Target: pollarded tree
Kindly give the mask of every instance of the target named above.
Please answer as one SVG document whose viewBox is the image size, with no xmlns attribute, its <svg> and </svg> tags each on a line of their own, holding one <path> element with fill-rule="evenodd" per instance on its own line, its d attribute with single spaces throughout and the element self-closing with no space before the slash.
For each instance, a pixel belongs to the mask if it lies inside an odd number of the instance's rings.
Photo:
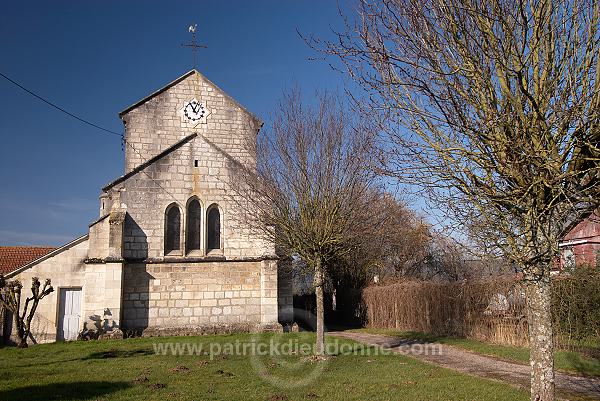
<svg viewBox="0 0 600 401">
<path fill-rule="evenodd" d="M 38 277 L 32 277 L 31 296 L 26 298 L 25 302 L 22 306 L 21 299 L 23 286 L 19 280 L 6 281 L 3 275 L 0 274 L 0 306 L 12 314 L 16 328 L 18 340 L 17 346 L 24 349 L 28 346 L 27 341 L 31 332 L 31 324 L 40 300 L 54 291 L 51 283 L 51 279 L 47 279 L 42 287 Z"/>
<path fill-rule="evenodd" d="M 275 113 L 272 129 L 259 136 L 255 149 L 257 168 L 255 172 L 238 164 L 233 175 L 237 181 L 234 189 L 242 193 L 250 216 L 248 220 L 265 237 L 274 243 L 280 254 L 299 256 L 312 275 L 317 304 L 317 331 L 316 354 L 324 355 L 324 320 L 323 293 L 327 275 L 337 266 L 337 262 L 358 249 L 360 241 L 377 241 L 371 234 L 377 222 L 368 217 L 371 202 L 381 196 L 374 188 L 374 175 L 369 168 L 371 160 L 371 133 L 336 97 L 329 95 L 317 96 L 314 107 L 303 104 L 299 90 L 284 95 Z"/>
<path fill-rule="evenodd" d="M 436 200 L 454 221 L 472 227 L 477 240 L 500 252 L 524 273 L 528 303 L 532 371 L 531 400 L 553 400 L 554 394 L 553 347 L 550 302 L 550 269 L 558 251 L 557 242 L 573 225 L 599 206 L 600 190 L 598 177 L 600 130 L 599 27 L 600 3 L 592 0 L 464 0 L 358 0 L 358 15 L 345 15 L 348 29 L 334 43 L 312 42 L 313 46 L 339 59 L 350 76 L 370 94 L 365 106 L 384 132 L 389 159 L 384 160 L 387 173 L 420 187 Z"/>
</svg>

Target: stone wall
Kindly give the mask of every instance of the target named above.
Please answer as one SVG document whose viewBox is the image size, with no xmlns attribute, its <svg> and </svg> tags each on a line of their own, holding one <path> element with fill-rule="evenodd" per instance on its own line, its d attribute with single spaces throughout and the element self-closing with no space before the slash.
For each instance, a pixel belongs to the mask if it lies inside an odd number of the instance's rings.
<svg viewBox="0 0 600 401">
<path fill-rule="evenodd" d="M 25 298 L 31 294 L 31 281 L 32 277 L 38 277 L 42 283 L 49 277 L 55 290 L 40 301 L 32 325 L 32 333 L 33 341 L 37 343 L 52 342 L 56 340 L 58 321 L 58 307 L 61 288 L 81 287 L 83 290 L 82 297 L 85 297 L 85 276 L 86 266 L 84 262 L 88 253 L 88 239 L 84 238 L 63 250 L 54 256 L 50 257 L 14 276 L 9 275 L 9 279 L 19 279 L 23 285 L 22 304 Z"/>
<path fill-rule="evenodd" d="M 127 264 L 124 271 L 123 312 L 122 330 L 155 334 L 167 330 L 188 328 L 192 332 L 203 327 L 237 327 L 242 329 L 263 324 L 269 324 L 277 322 L 277 298 L 276 293 L 277 279 L 261 273 L 266 267 L 276 272 L 275 261 L 230 261 L 224 262 L 168 263 L 136 264 Z M 267 305 L 273 305 L 276 312 L 271 311 L 263 309 Z"/>
<path fill-rule="evenodd" d="M 148 159 L 166 149 L 193 132 L 197 132 L 208 139 L 236 159 L 251 162 L 252 157 L 245 146 L 247 139 L 253 139 L 262 123 L 214 84 L 198 72 L 190 72 L 176 83 L 138 106 L 126 111 L 121 117 L 126 126 L 126 139 L 135 149 L 130 146 L 125 146 L 125 171 L 128 172 Z M 194 98 L 205 104 L 210 113 L 204 122 L 197 123 L 182 119 L 182 111 L 184 104 Z"/>
<path fill-rule="evenodd" d="M 99 259 L 107 257 L 109 253 L 109 238 L 110 230 L 108 214 L 107 214 L 90 225 L 89 230 L 89 249 L 87 257 L 91 259 Z"/>
<path fill-rule="evenodd" d="M 233 174 L 232 163 L 241 163 L 252 168 L 255 156 L 247 144 L 254 142 L 260 122 L 199 73 L 194 73 L 178 83 L 121 116 L 126 124 L 126 137 L 130 146 L 126 146 L 126 173 L 194 132 L 196 137 L 109 190 L 108 198 L 120 204 L 119 209 L 127 211 L 124 236 L 124 258 L 140 260 L 164 258 L 165 211 L 169 205 L 175 203 L 180 209 L 182 218 L 181 237 L 181 250 L 168 256 L 185 256 L 186 207 L 191 199 L 197 198 L 201 203 L 203 216 L 202 227 L 206 228 L 206 212 L 209 206 L 217 204 L 221 213 L 221 225 L 222 255 L 229 259 L 255 257 L 274 254 L 273 246 L 260 238 L 247 201 L 237 190 L 240 186 Z M 210 112 L 205 122 L 191 127 L 181 116 L 181 107 L 193 97 L 205 103 Z M 194 252 L 193 257 L 206 256 L 206 229 L 201 231 L 203 249 Z M 101 201 L 106 201 L 106 195 L 102 195 Z"/>
<path fill-rule="evenodd" d="M 123 263 L 91 263 L 86 265 L 85 278 L 85 284 L 82 296 L 82 328 L 84 332 L 91 331 L 94 333 L 92 337 L 99 335 L 110 336 L 118 336 L 122 335 L 120 331 L 121 304 L 123 285 Z"/>
</svg>

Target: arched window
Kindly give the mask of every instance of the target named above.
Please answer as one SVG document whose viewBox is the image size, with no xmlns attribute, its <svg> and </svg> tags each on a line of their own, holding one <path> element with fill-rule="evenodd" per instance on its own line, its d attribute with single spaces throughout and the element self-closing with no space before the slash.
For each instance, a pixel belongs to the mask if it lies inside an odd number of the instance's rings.
<svg viewBox="0 0 600 401">
<path fill-rule="evenodd" d="M 166 211 L 165 232 L 165 255 L 173 251 L 181 250 L 180 232 L 181 222 L 181 213 L 179 207 L 175 204 L 171 204 L 173 205 L 168 206 Z"/>
<path fill-rule="evenodd" d="M 209 209 L 207 215 L 207 249 L 208 251 L 221 248 L 221 234 L 220 213 L 218 208 L 216 205 L 212 205 Z"/>
<path fill-rule="evenodd" d="M 186 251 L 200 250 L 201 242 L 201 207 L 200 202 L 196 199 L 194 199 L 188 203 L 187 212 L 186 239 Z"/>
</svg>

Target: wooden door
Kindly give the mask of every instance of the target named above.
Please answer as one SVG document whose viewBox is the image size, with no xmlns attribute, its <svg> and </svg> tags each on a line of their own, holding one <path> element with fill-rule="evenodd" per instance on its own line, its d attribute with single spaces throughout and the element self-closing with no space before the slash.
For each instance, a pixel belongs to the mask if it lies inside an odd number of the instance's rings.
<svg viewBox="0 0 600 401">
<path fill-rule="evenodd" d="M 76 340 L 79 332 L 79 326 L 81 302 L 81 289 L 77 288 L 65 288 L 60 290 L 59 315 L 59 324 L 57 338 L 59 340 L 69 341 Z"/>
</svg>

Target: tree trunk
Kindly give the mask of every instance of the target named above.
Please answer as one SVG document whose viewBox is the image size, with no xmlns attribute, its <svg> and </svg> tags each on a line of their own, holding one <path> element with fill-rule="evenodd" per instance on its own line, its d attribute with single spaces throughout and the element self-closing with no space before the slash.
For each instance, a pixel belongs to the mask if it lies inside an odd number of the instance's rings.
<svg viewBox="0 0 600 401">
<path fill-rule="evenodd" d="M 314 281 L 316 300 L 316 307 L 317 311 L 316 320 L 316 355 L 320 356 L 324 355 L 324 299 L 323 289 L 324 283 L 322 267 L 320 262 L 317 262 L 315 269 L 315 274 Z"/>
<path fill-rule="evenodd" d="M 27 336 L 25 333 L 25 328 L 23 327 L 23 323 L 19 315 L 17 310 L 17 312 L 13 312 L 14 314 L 14 318 L 17 334 L 17 341 L 18 339 L 17 346 L 19 348 L 26 348 L 28 347 L 27 340 Z"/>
<path fill-rule="evenodd" d="M 531 383 L 531 401 L 553 401 L 555 393 L 554 370 L 553 343 L 552 318 L 551 311 L 551 290 L 549 274 L 543 272 L 540 279 L 539 277 L 527 281 L 526 286 L 530 347 Z"/>
</svg>

